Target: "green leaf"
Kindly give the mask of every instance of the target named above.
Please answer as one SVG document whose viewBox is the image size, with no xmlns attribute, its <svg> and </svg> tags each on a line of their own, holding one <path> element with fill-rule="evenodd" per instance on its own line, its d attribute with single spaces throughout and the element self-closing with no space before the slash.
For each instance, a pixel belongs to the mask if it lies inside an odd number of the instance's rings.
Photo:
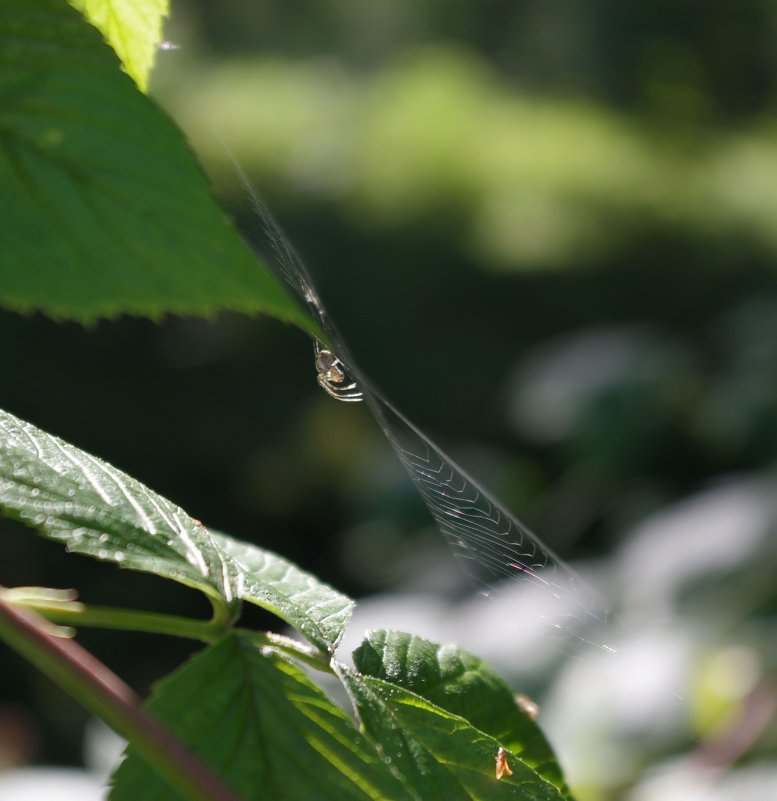
<svg viewBox="0 0 777 801">
<path fill-rule="evenodd" d="M 234 632 L 214 647 L 206 649 L 157 686 L 147 706 L 150 712 L 163 721 L 246 801 L 270 799 L 274 801 L 362 801 L 382 799 L 404 801 L 415 799 L 386 765 L 368 740 L 355 729 L 349 719 L 297 668 L 269 649 L 258 650 L 239 632 Z M 115 774 L 111 801 L 171 801 L 179 798 L 129 749 L 127 758 Z"/>
<path fill-rule="evenodd" d="M 64 542 L 68 550 L 116 563 L 125 568 L 153 573 L 199 589 L 220 602 L 231 606 L 244 599 L 270 609 L 304 634 L 316 647 L 331 653 L 341 637 L 354 605 L 352 601 L 275 554 L 212 532 L 179 507 L 116 468 L 6 412 L 0 411 L 0 512 L 37 529 L 48 538 Z"/>
<path fill-rule="evenodd" d="M 384 680 L 360 674 L 338 665 L 338 672 L 353 699 L 366 732 L 381 745 L 382 750 L 391 763 L 425 801 L 497 801 L 504 799 L 527 801 L 560 801 L 563 797 L 557 789 L 507 749 L 507 761 L 513 773 L 498 780 L 495 775 L 495 759 L 502 743 L 471 725 L 467 720 L 431 703 L 423 697 Z"/>
<path fill-rule="evenodd" d="M 276 554 L 253 545 L 213 532 L 214 537 L 233 566 L 240 583 L 238 594 L 241 599 L 266 608 L 286 621 L 320 649 L 332 652 L 340 641 L 354 608 L 354 601 Z"/>
<path fill-rule="evenodd" d="M 541 729 L 517 702 L 508 685 L 484 662 L 472 654 L 453 645 L 440 645 L 407 633 L 382 630 L 368 633 L 361 645 L 354 652 L 354 663 L 360 672 L 410 690 L 445 710 L 461 716 L 478 729 L 488 734 L 523 762 L 549 781 L 567 798 L 571 797 L 554 754 Z"/>
<path fill-rule="evenodd" d="M 54 317 L 86 321 L 125 313 L 157 318 L 166 313 L 211 315 L 223 309 L 267 313 L 314 331 L 313 323 L 269 272 L 259 264 L 212 199 L 208 183 L 180 132 L 151 100 L 138 91 L 96 29 L 62 0 L 0 0 L 0 252 L 0 304 L 21 312 L 40 310 Z"/>
<path fill-rule="evenodd" d="M 0 507 L 4 513 L 38 529 L 49 538 L 64 542 L 68 550 L 116 563 L 126 568 L 154 573 L 204 591 L 212 597 L 233 602 L 233 577 L 221 551 L 206 528 L 192 519 L 181 509 L 107 463 L 0 410 Z"/>
<path fill-rule="evenodd" d="M 133 78 L 140 89 L 146 91 L 149 74 L 153 65 L 157 50 L 162 38 L 163 19 L 169 14 L 169 0 L 70 0 L 71 5 L 79 9 L 104 36 L 119 57 L 127 73 Z"/>
</svg>

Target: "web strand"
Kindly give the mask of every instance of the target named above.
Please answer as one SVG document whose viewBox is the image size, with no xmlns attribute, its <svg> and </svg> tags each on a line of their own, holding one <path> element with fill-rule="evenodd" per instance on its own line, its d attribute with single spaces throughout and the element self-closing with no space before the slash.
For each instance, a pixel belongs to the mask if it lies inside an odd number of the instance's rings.
<svg viewBox="0 0 777 801">
<path fill-rule="evenodd" d="M 516 580 L 528 582 L 543 590 L 545 600 L 542 616 L 556 637 L 573 647 L 582 643 L 598 646 L 581 632 L 605 621 L 608 612 L 601 598 L 562 560 L 532 532 L 486 491 L 422 432 L 384 398 L 367 380 L 356 365 L 319 299 L 307 270 L 293 247 L 240 168 L 235 165 L 263 225 L 281 278 L 292 288 L 325 333 L 331 350 L 360 391 L 451 549 L 475 584 L 486 596 L 499 591 L 500 585 Z M 597 647 L 612 650 L 603 644 Z"/>
</svg>

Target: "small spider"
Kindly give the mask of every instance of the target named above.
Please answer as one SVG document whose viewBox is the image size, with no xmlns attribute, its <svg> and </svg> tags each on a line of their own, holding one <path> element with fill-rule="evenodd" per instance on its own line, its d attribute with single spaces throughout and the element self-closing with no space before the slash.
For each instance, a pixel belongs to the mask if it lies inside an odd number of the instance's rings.
<svg viewBox="0 0 777 801">
<path fill-rule="evenodd" d="M 318 384 L 332 397 L 338 400 L 348 402 L 357 402 L 363 400 L 363 394 L 357 387 L 357 382 L 344 383 L 347 379 L 344 364 L 330 351 L 323 348 L 319 342 L 314 342 L 315 363 Z"/>
</svg>

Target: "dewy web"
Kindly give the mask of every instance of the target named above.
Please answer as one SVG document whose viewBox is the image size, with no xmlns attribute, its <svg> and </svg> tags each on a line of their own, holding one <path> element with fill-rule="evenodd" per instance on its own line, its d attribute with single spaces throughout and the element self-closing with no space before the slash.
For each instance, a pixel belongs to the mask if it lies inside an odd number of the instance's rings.
<svg viewBox="0 0 777 801">
<path fill-rule="evenodd" d="M 607 613 L 597 594 L 567 565 L 426 436 L 369 384 L 357 367 L 320 301 L 303 263 L 258 195 L 238 167 L 243 182 L 261 219 L 282 277 L 304 302 L 329 340 L 325 343 L 314 341 L 315 363 L 318 384 L 332 397 L 342 401 L 365 401 L 371 410 L 450 546 L 476 584 L 487 595 L 497 592 L 507 582 L 517 580 L 529 582 L 542 590 L 542 617 L 561 641 L 574 646 L 576 641 L 588 643 L 606 650 L 612 650 L 609 646 L 590 641 L 584 632 L 602 623 Z"/>
</svg>

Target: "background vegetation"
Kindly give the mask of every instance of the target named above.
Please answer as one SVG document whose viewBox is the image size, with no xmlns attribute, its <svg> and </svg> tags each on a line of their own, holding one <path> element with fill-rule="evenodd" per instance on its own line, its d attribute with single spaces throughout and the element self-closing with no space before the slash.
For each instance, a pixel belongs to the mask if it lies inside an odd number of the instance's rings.
<svg viewBox="0 0 777 801">
<path fill-rule="evenodd" d="M 604 564 L 618 613 L 634 615 L 647 648 L 635 665 L 649 672 L 682 664 L 667 686 L 615 682 L 638 667 L 584 674 L 556 665 L 550 687 L 515 656 L 518 645 L 506 637 L 502 661 L 515 667 L 516 689 L 538 693 L 582 797 L 688 798 L 701 787 L 707 798 L 744 798 L 746 780 L 764 797 L 776 782 L 774 723 L 752 723 L 751 708 L 768 712 L 774 702 L 776 600 L 773 468 L 777 446 L 777 139 L 774 134 L 777 10 L 772 2 L 525 2 L 211 3 L 178 0 L 165 35 L 181 49 L 161 51 L 151 92 L 186 130 L 227 206 L 257 243 L 262 239 L 222 141 L 248 171 L 308 261 L 325 301 L 363 368 L 399 407 L 433 434 L 566 558 Z M 316 387 L 308 338 L 273 321 L 226 314 L 210 321 L 169 317 L 158 325 L 127 317 L 86 327 L 5 313 L 0 318 L 4 355 L 2 407 L 118 465 L 217 528 L 277 550 L 345 591 L 362 595 L 393 589 L 460 600 L 466 591 L 417 498 L 364 409 L 333 403 Z M 91 601 L 123 604 L 137 593 L 152 606 L 189 612 L 190 595 L 143 576 L 111 577 L 64 554 L 3 520 L 2 583 L 58 585 L 64 571 Z M 78 761 L 83 714 L 11 657 L 3 667 L 2 714 L 28 734 L 24 760 Z M 81 639 L 134 684 L 142 688 L 179 661 L 185 647 L 88 631 Z M 416 593 L 410 623 L 394 607 L 392 625 L 434 636 Z M 616 696 L 611 716 L 591 712 L 583 701 Z M 37 722 L 19 720 L 11 704 L 24 697 L 33 705 Z M 667 712 L 654 698 L 669 691 L 683 696 L 679 711 Z M 715 770 L 687 773 L 701 752 Z M 657 724 L 643 712 L 651 703 L 665 715 Z"/>
</svg>

